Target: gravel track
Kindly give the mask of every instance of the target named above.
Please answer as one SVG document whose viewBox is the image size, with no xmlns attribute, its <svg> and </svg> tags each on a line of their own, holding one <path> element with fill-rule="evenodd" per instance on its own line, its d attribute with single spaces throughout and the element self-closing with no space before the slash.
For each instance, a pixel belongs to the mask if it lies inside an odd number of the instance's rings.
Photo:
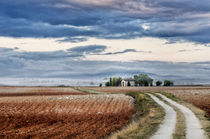
<svg viewBox="0 0 210 139">
<path fill-rule="evenodd" d="M 152 139 L 172 139 L 172 136 L 174 132 L 176 124 L 176 113 L 174 109 L 153 95 L 152 94 L 148 94 L 152 99 L 162 107 L 163 107 L 165 111 L 165 115 L 166 114 L 164 119 L 158 130 L 151 138 Z"/>
<path fill-rule="evenodd" d="M 206 138 L 204 134 L 205 132 L 203 130 L 199 120 L 192 111 L 188 108 L 170 99 L 163 95 L 158 93 L 158 95 L 162 97 L 163 99 L 176 107 L 184 114 L 186 127 L 186 138 L 189 139 L 204 139 Z"/>
</svg>

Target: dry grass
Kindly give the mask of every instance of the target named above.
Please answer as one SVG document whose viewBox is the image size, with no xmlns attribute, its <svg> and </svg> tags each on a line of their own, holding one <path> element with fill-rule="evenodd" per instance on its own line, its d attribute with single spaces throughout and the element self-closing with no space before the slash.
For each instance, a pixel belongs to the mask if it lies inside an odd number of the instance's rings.
<svg viewBox="0 0 210 139">
<path fill-rule="evenodd" d="M 138 109 L 137 108 L 137 113 L 135 114 L 132 122 L 128 125 L 126 127 L 110 136 L 109 139 L 138 139 L 136 138 L 146 139 L 150 137 L 153 133 L 155 133 L 158 128 L 164 117 L 164 111 L 162 107 L 161 107 L 156 103 L 147 95 L 143 93 L 133 92 L 128 94 L 135 98 L 135 102 Z"/>
<path fill-rule="evenodd" d="M 184 136 L 186 136 L 185 132 L 186 130 L 185 119 L 183 113 L 179 110 L 177 108 L 173 107 L 176 111 L 177 113 L 177 121 L 176 125 L 175 132 L 173 135 L 173 138 L 176 139 L 185 139 L 186 137 Z"/>
<path fill-rule="evenodd" d="M 123 95 L 82 95 L 78 96 L 74 95 L 72 96 L 36 96 L 14 97 L 0 97 L 0 138 L 89 138 L 91 139 L 104 137 L 117 130 L 129 122 L 132 115 L 134 111 L 133 98 Z"/>
</svg>

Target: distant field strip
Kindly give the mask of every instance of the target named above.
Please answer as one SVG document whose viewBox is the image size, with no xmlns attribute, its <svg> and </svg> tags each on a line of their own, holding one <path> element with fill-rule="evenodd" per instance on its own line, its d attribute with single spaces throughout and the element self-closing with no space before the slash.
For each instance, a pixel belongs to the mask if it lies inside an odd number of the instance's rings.
<svg viewBox="0 0 210 139">
<path fill-rule="evenodd" d="M 198 119 L 192 111 L 188 108 L 172 100 L 161 94 L 157 94 L 159 95 L 165 100 L 179 109 L 180 109 L 180 110 L 184 115 L 186 122 L 186 138 L 189 139 L 204 139 L 206 138 L 204 134 L 204 132 Z"/>
<path fill-rule="evenodd" d="M 166 113 L 165 117 L 157 132 L 150 138 L 153 139 L 171 139 L 173 135 L 175 129 L 176 123 L 176 113 L 174 109 L 160 100 L 158 98 L 151 94 L 148 94 L 153 100 L 165 109 L 165 113 Z"/>
<path fill-rule="evenodd" d="M 134 101 L 132 97 L 121 95 L 74 95 L 72 96 L 53 96 L 13 97 L 4 97 L 0 98 L 0 138 L 67 138 L 86 138 L 90 139 L 95 138 L 100 138 L 110 134 L 112 132 L 113 132 L 129 122 L 130 118 L 135 111 L 134 106 Z"/>
<path fill-rule="evenodd" d="M 69 87 L 61 88 L 63 87 L 0 87 L 0 97 L 15 96 L 44 96 L 49 95 L 47 96 L 62 95 L 85 95 L 88 94 L 81 91 L 76 90 Z"/>
</svg>

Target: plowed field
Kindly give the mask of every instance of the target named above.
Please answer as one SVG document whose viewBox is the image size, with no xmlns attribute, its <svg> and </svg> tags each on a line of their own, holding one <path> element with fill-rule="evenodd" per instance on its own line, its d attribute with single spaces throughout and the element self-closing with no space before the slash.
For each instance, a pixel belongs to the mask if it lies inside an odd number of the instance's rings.
<svg viewBox="0 0 210 139">
<path fill-rule="evenodd" d="M 128 123 L 134 111 L 133 98 L 123 95 L 64 95 L 62 96 L 41 96 L 7 97 L 0 97 L 0 138 L 83 138 L 87 138 L 91 139 L 104 137 L 115 131 L 123 126 Z"/>
</svg>

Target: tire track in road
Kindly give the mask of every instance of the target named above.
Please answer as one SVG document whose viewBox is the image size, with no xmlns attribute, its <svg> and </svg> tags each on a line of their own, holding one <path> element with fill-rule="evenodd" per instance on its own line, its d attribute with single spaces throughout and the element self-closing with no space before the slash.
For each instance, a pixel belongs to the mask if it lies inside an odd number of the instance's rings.
<svg viewBox="0 0 210 139">
<path fill-rule="evenodd" d="M 162 97 L 163 99 L 176 107 L 184 114 L 186 127 L 186 138 L 189 139 L 204 139 L 206 138 L 204 134 L 205 132 L 203 130 L 199 120 L 198 119 L 192 111 L 188 108 L 170 99 L 163 95 L 158 93 L 158 95 Z"/>
<path fill-rule="evenodd" d="M 151 138 L 152 139 L 172 139 L 173 134 L 175 130 L 176 122 L 176 113 L 174 109 L 153 95 L 152 94 L 148 94 L 152 99 L 162 107 L 165 109 L 165 114 L 166 114 L 164 119 L 158 130 Z"/>
</svg>

